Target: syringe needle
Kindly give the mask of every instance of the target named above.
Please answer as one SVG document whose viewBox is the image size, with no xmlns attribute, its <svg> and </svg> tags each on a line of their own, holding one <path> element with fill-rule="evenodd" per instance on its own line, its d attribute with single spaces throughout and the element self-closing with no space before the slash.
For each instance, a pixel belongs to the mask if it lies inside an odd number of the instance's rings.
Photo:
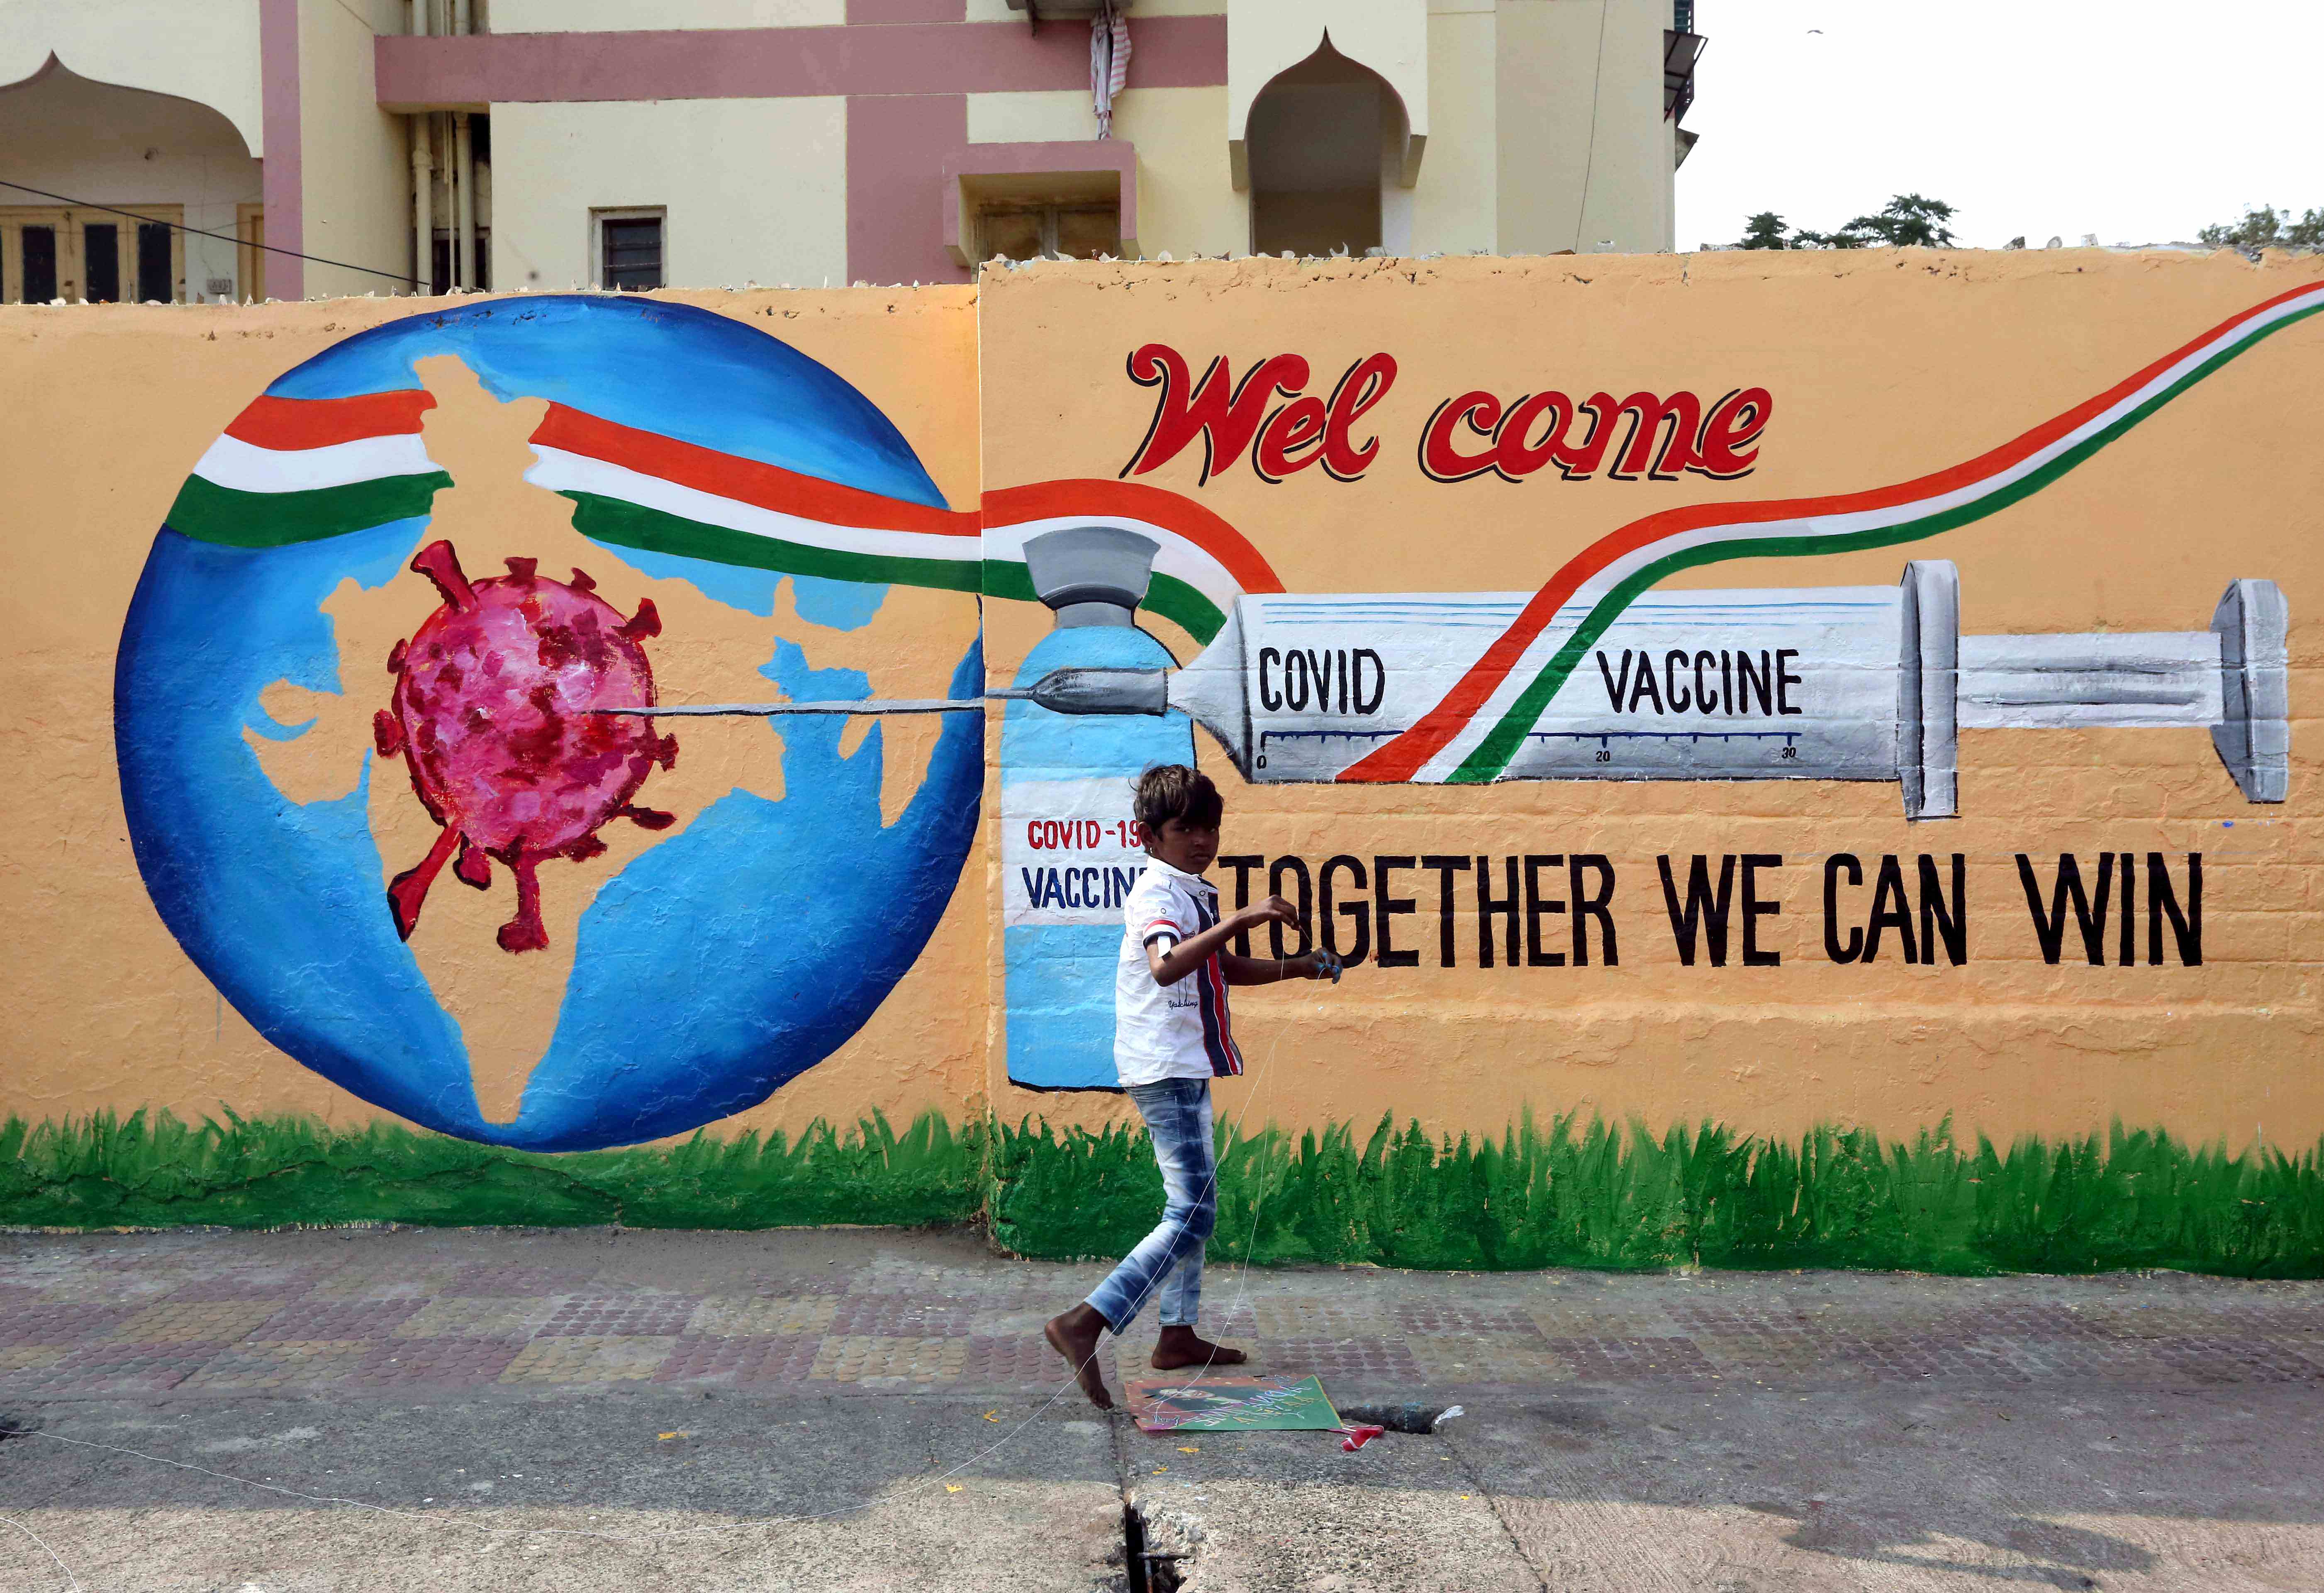
<svg viewBox="0 0 2324 1593">
<path fill-rule="evenodd" d="M 1061 669 L 1054 671 L 1029 687 L 995 688 L 971 699 L 881 699 L 756 704 L 666 704 L 646 707 L 595 707 L 586 713 L 641 717 L 904 714 L 943 714 L 978 711 L 989 701 L 1031 700 L 1060 712 L 1089 714 L 1161 714 L 1164 710 L 1161 670 Z M 1121 695 L 1125 683 L 1136 687 L 1126 699 Z"/>
<path fill-rule="evenodd" d="M 984 706 L 984 699 L 864 699 L 858 700 L 738 704 L 665 704 L 645 707 L 598 707 L 584 710 L 592 714 L 647 717 L 693 716 L 761 716 L 810 714 L 920 714 L 979 711 Z"/>
</svg>

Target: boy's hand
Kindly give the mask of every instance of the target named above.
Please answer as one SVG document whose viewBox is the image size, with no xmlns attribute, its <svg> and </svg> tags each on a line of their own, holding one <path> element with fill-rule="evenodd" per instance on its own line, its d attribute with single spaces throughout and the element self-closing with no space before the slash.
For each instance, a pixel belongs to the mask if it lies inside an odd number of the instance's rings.
<svg viewBox="0 0 2324 1593">
<path fill-rule="evenodd" d="M 1346 965 L 1335 952 L 1325 949 L 1319 949 L 1293 959 L 1291 964 L 1302 977 L 1313 980 L 1328 979 L 1335 984 L 1339 981 Z"/>
<path fill-rule="evenodd" d="M 1271 923 L 1294 924 L 1297 917 L 1296 910 L 1286 898 L 1271 895 L 1263 900 L 1238 910 L 1231 918 L 1238 930 Z"/>
</svg>

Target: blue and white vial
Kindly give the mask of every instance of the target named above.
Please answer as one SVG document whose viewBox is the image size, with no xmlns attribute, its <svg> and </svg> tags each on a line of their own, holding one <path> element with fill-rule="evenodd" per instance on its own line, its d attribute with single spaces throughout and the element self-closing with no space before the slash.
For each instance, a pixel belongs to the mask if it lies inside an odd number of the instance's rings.
<svg viewBox="0 0 2324 1593">
<path fill-rule="evenodd" d="M 1133 812 L 1134 782 L 1147 768 L 1194 761 L 1192 722 L 1185 714 L 1061 714 L 1021 698 L 1006 704 L 1001 743 L 1001 813 L 1007 1064 L 1012 1083 L 1044 1090 L 1115 1089 L 1113 990 L 1125 898 L 1148 861 Z M 1121 528 L 1085 525 L 1048 532 L 1026 543 L 1026 562 L 1036 594 L 1055 613 L 1055 629 L 1028 655 L 1014 681 L 1021 688 L 1064 667 L 1167 670 L 1176 664 L 1167 648 L 1136 625 L 1136 607 L 1146 597 L 1157 543 Z"/>
</svg>

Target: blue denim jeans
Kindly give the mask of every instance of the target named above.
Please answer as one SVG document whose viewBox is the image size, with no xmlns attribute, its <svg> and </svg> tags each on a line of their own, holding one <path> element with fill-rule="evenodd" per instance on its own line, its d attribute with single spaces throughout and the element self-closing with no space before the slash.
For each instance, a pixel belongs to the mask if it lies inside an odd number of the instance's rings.
<svg viewBox="0 0 2324 1593">
<path fill-rule="evenodd" d="M 1151 1294 L 1158 1294 L 1161 1323 L 1167 1326 L 1194 1326 L 1197 1318 L 1206 1240 L 1214 1229 L 1216 1208 L 1216 1176 L 1210 1080 L 1176 1079 L 1127 1089 L 1144 1119 L 1163 1176 L 1167 1202 L 1163 1220 L 1087 1299 L 1118 1334 L 1129 1326 Z"/>
</svg>

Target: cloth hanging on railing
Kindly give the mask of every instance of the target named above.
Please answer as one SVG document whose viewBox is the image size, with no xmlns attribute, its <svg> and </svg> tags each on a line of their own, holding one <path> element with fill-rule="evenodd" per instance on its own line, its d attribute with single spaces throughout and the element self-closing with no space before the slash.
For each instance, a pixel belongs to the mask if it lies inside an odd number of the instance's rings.
<svg viewBox="0 0 2324 1593">
<path fill-rule="evenodd" d="M 1127 18 L 1116 13 L 1111 0 L 1103 0 L 1100 12 L 1092 19 L 1091 79 L 1098 138 L 1111 138 L 1113 98 L 1124 89 L 1132 49 Z"/>
</svg>

